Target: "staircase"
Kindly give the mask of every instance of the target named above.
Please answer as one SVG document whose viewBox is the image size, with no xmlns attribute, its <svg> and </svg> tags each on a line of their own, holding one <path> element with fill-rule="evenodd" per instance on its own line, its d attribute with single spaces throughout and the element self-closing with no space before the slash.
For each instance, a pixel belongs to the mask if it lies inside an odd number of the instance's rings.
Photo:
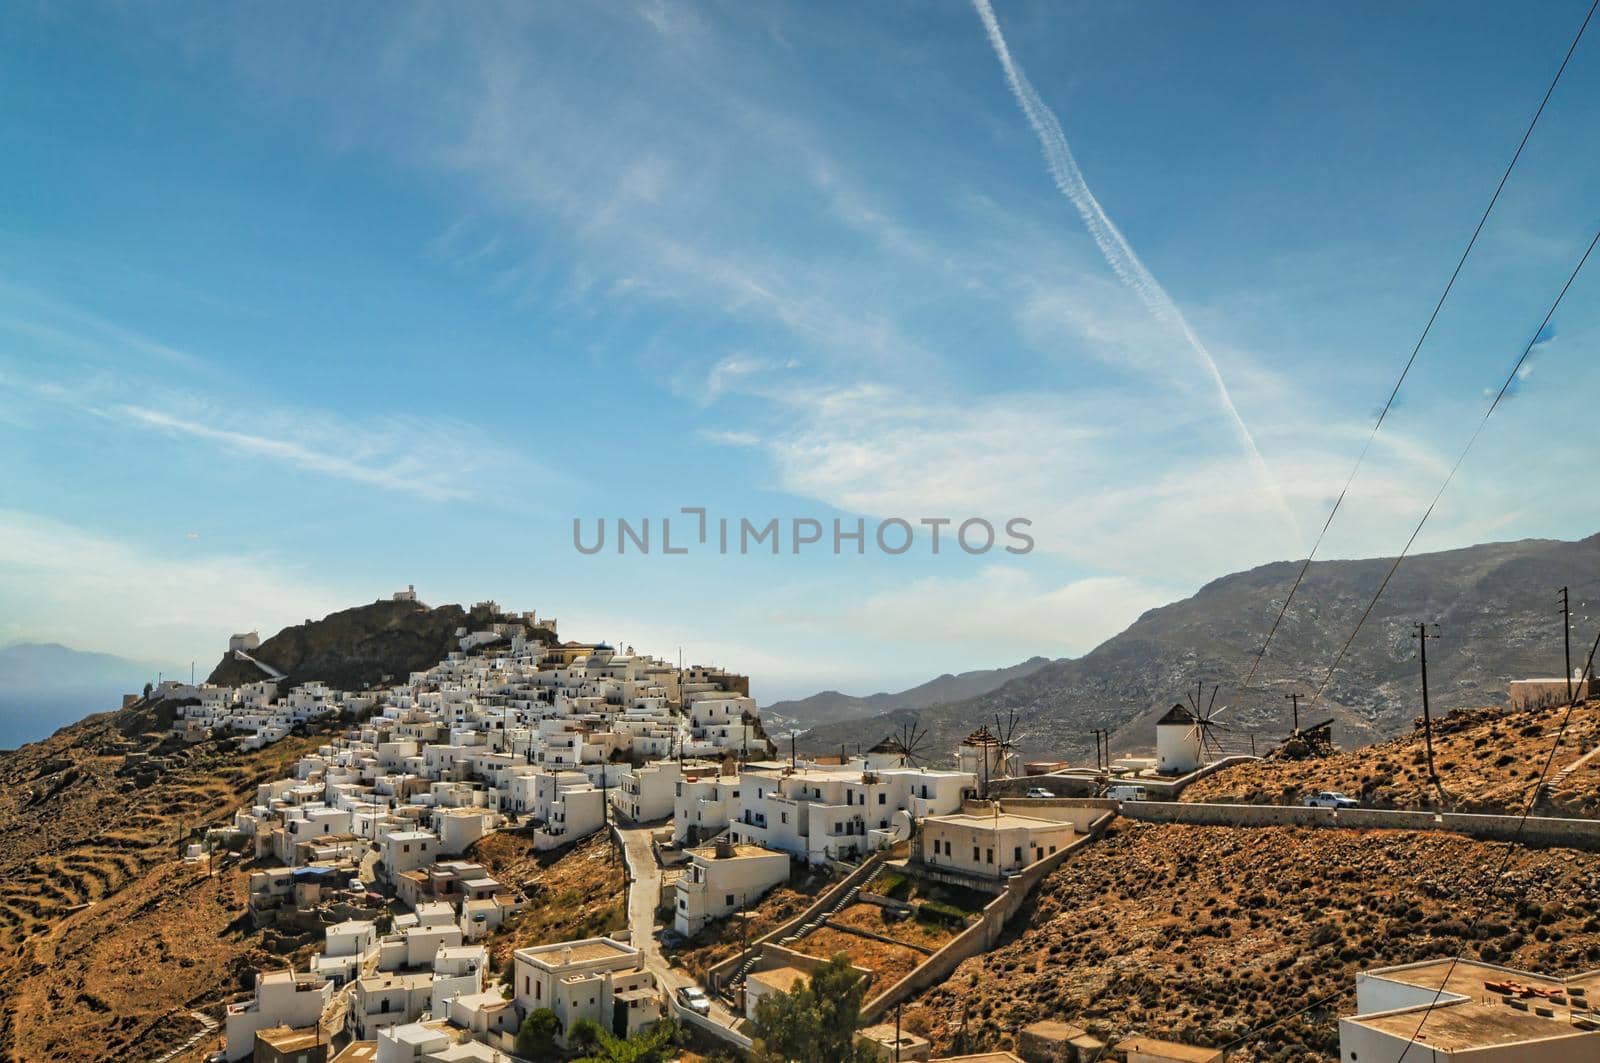
<svg viewBox="0 0 1600 1063">
<path fill-rule="evenodd" d="M 1600 745 L 1592 749 L 1564 767 L 1547 783 L 1541 787 L 1540 799 L 1547 797 L 1553 792 L 1561 787 L 1571 775 L 1585 767 L 1600 754 Z"/>
<path fill-rule="evenodd" d="M 885 865 L 881 863 L 863 881 L 846 891 L 826 909 L 819 913 L 810 921 L 803 924 L 789 935 L 779 940 L 778 944 L 785 946 L 800 940 L 817 929 L 828 919 L 846 907 L 855 902 L 861 891 L 870 886 L 883 872 Z"/>
<path fill-rule="evenodd" d="M 886 864 L 880 862 L 866 878 L 846 891 L 825 909 L 778 941 L 778 945 L 787 947 L 799 941 L 820 927 L 828 919 L 854 902 L 862 891 L 871 885 L 885 870 Z M 742 982 L 760 959 L 761 955 L 759 951 L 754 952 L 736 969 L 726 983 L 730 990 Z"/>
</svg>

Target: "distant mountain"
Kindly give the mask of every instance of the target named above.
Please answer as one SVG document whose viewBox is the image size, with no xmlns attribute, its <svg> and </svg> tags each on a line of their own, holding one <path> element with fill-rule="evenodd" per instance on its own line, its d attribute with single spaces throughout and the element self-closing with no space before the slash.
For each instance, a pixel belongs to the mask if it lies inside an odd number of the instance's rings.
<svg viewBox="0 0 1600 1063">
<path fill-rule="evenodd" d="M 1150 750 L 1155 719 L 1203 680 L 1222 684 L 1217 704 L 1232 706 L 1217 719 L 1232 729 L 1220 735 L 1232 749 L 1247 751 L 1252 730 L 1262 744 L 1290 729 L 1287 692 L 1313 692 L 1385 575 L 1393 559 L 1316 562 L 1312 565 L 1250 691 L 1239 689 L 1301 563 L 1279 562 L 1217 579 L 1189 598 L 1148 612 L 1127 629 L 1079 659 L 1056 661 L 983 695 L 920 711 L 934 756 L 946 757 L 963 735 L 1009 710 L 1018 714 L 1016 742 L 1024 754 L 1093 761 L 1092 729 L 1110 730 L 1114 751 Z M 1575 542 L 1536 540 L 1491 544 L 1410 557 L 1401 566 L 1313 713 L 1335 719 L 1335 739 L 1346 748 L 1406 732 L 1420 711 L 1420 690 L 1412 622 L 1438 623 L 1442 639 L 1429 647 L 1430 685 L 1435 711 L 1504 703 L 1509 678 L 1560 675 L 1564 666 L 1556 592 L 1565 584 L 1573 602 L 1600 602 L 1600 535 Z M 800 749 L 821 752 L 890 733 L 913 713 L 901 710 L 864 721 L 820 726 L 800 739 Z M 1581 662 L 1595 634 L 1591 623 L 1573 634 L 1575 667 Z"/>
<path fill-rule="evenodd" d="M 919 709 L 938 704 L 957 701 L 987 693 L 1010 681 L 1030 674 L 1051 663 L 1048 658 L 1037 656 L 1010 667 L 970 671 L 955 675 L 947 673 L 920 685 L 895 693 L 881 692 L 866 696 L 853 696 L 831 690 L 818 693 L 803 699 L 777 702 L 763 707 L 763 715 L 781 727 L 791 725 L 805 730 L 826 723 L 860 720 L 899 709 Z"/>
<path fill-rule="evenodd" d="M 0 648 L 0 748 L 10 748 L 46 737 L 59 728 L 90 714 L 118 708 L 123 694 L 141 692 L 144 683 L 156 679 L 156 668 L 106 653 L 80 651 L 56 643 L 19 643 Z"/>
</svg>

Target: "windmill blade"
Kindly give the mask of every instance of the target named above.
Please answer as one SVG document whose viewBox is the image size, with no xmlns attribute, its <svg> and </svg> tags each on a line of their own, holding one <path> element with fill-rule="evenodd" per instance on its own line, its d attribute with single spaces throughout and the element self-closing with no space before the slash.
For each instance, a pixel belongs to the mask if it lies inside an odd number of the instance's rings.
<svg viewBox="0 0 1600 1063">
<path fill-rule="evenodd" d="M 1206 717 L 1208 719 L 1213 715 L 1212 711 L 1219 691 L 1219 684 L 1214 684 L 1209 704 L 1207 708 Z"/>
<path fill-rule="evenodd" d="M 1206 718 L 1206 722 L 1210 722 L 1214 720 L 1229 708 L 1232 706 L 1228 705 L 1224 705 L 1213 712 L 1209 712 Z"/>
<path fill-rule="evenodd" d="M 998 712 L 995 717 L 997 728 L 997 744 L 1002 753 L 1006 752 L 1013 748 L 1014 744 L 1013 740 L 1017 724 L 1015 710 L 1011 708 L 1008 712 L 1005 724 L 1001 724 Z"/>
</svg>

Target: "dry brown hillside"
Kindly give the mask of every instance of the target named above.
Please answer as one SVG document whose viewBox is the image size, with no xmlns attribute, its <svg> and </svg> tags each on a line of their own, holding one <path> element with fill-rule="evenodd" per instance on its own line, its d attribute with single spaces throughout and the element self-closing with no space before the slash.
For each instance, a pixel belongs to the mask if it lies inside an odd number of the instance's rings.
<svg viewBox="0 0 1600 1063">
<path fill-rule="evenodd" d="M 279 776 L 318 739 L 292 737 L 262 751 L 242 755 L 215 739 L 183 747 L 144 729 L 161 726 L 160 710 L 140 708 L 90 717 L 44 740 L 0 756 L 0 1058 L 12 1060 L 148 1059 L 200 1027 L 183 1012 L 237 988 L 240 965 L 257 947 L 253 939 L 227 929 L 243 909 L 243 872 L 226 868 L 214 879 L 178 858 L 181 837 L 223 820 L 264 781 Z M 146 775 L 122 773 L 123 751 L 131 749 L 166 758 L 165 767 Z"/>
<path fill-rule="evenodd" d="M 253 798 L 258 783 L 289 775 L 297 758 L 326 739 L 325 735 L 291 737 L 261 751 L 241 755 L 231 743 L 211 739 L 189 746 L 160 736 L 171 709 L 143 707 L 88 718 L 43 741 L 0 755 L 0 1059 L 12 1063 L 101 1059 L 139 1061 L 159 1058 L 203 1027 L 189 1012 L 199 1007 L 216 1019 L 221 1004 L 250 988 L 256 968 L 303 962 L 316 941 L 257 934 L 244 918 L 249 865 L 221 862 L 213 878 L 202 864 L 187 864 L 177 856 L 188 833 L 229 820 L 235 808 Z M 535 859 L 526 840 L 509 835 L 486 838 L 477 852 L 494 873 L 532 895 L 535 904 L 491 943 L 502 960 L 514 946 L 614 929 L 622 925 L 621 865 L 607 865 L 600 839 Z M 121 771 L 127 749 L 166 759 L 166 768 L 142 776 Z M 190 1063 L 217 1046 L 213 1035 L 178 1060 Z"/>
<path fill-rule="evenodd" d="M 1434 723 L 1435 763 L 1445 792 L 1442 798 L 1427 779 L 1424 737 L 1420 729 L 1390 741 L 1312 761 L 1265 761 L 1232 767 L 1187 787 L 1181 798 L 1186 801 L 1240 801 L 1249 803 L 1298 804 L 1305 795 L 1324 790 L 1341 790 L 1372 808 L 1448 808 L 1461 811 L 1521 814 L 1549 756 L 1568 710 L 1563 707 L 1511 713 L 1496 708 L 1457 710 Z M 1537 814 L 1591 817 L 1600 814 L 1600 756 L 1578 765 L 1582 756 L 1600 745 L 1600 700 L 1577 706 L 1550 767 L 1549 790 L 1537 809 Z"/>
<path fill-rule="evenodd" d="M 1241 829 L 1118 822 L 1105 837 L 1048 878 L 997 949 L 963 963 L 951 977 L 906 1006 L 907 1020 L 930 1029 L 938 1050 L 975 1052 L 1007 1046 L 1018 1027 L 1043 1018 L 1062 1019 L 1113 1037 L 1138 1033 L 1215 1046 L 1331 992 L 1348 991 L 1326 1010 L 1285 1022 L 1231 1056 L 1229 1060 L 1327 1060 L 1337 1055 L 1337 1015 L 1352 1008 L 1354 973 L 1365 967 L 1452 955 L 1464 941 L 1470 956 L 1562 972 L 1600 967 L 1600 856 L 1567 850 L 1519 851 L 1505 880 L 1491 890 L 1504 847 L 1444 833 L 1276 828 Z M 1484 898 L 1492 900 L 1487 917 L 1469 935 L 1468 920 Z"/>
</svg>

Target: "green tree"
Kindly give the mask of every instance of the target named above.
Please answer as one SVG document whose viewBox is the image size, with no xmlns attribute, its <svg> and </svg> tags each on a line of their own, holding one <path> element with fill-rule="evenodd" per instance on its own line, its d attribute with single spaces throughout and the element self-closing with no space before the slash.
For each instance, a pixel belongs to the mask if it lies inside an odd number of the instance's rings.
<svg viewBox="0 0 1600 1063">
<path fill-rule="evenodd" d="M 594 1024 L 598 1042 L 593 1050 L 575 1063 L 662 1063 L 673 1056 L 679 1037 L 679 1028 L 673 1019 L 666 1018 L 630 1038 L 620 1038 Z M 575 1032 L 579 1024 L 574 1024 Z"/>
<path fill-rule="evenodd" d="M 840 953 L 813 971 L 808 983 L 798 983 L 789 991 L 765 995 L 756 1005 L 756 1058 L 773 1063 L 866 1063 L 876 1058 L 872 1050 L 856 1042 L 855 1035 L 860 1025 L 860 1010 L 866 992 L 866 981 L 853 969 L 846 954 Z"/>
<path fill-rule="evenodd" d="M 585 1055 L 591 1055 L 601 1044 L 602 1027 L 594 1020 L 585 1016 L 574 1022 L 567 1036 L 568 1046 L 574 1050 Z"/>
<path fill-rule="evenodd" d="M 557 1037 L 560 1032 L 560 1022 L 554 1012 L 547 1008 L 541 1008 L 530 1013 L 523 1021 L 516 1039 L 516 1051 L 518 1055 L 538 1059 L 554 1058 L 558 1053 Z"/>
</svg>

